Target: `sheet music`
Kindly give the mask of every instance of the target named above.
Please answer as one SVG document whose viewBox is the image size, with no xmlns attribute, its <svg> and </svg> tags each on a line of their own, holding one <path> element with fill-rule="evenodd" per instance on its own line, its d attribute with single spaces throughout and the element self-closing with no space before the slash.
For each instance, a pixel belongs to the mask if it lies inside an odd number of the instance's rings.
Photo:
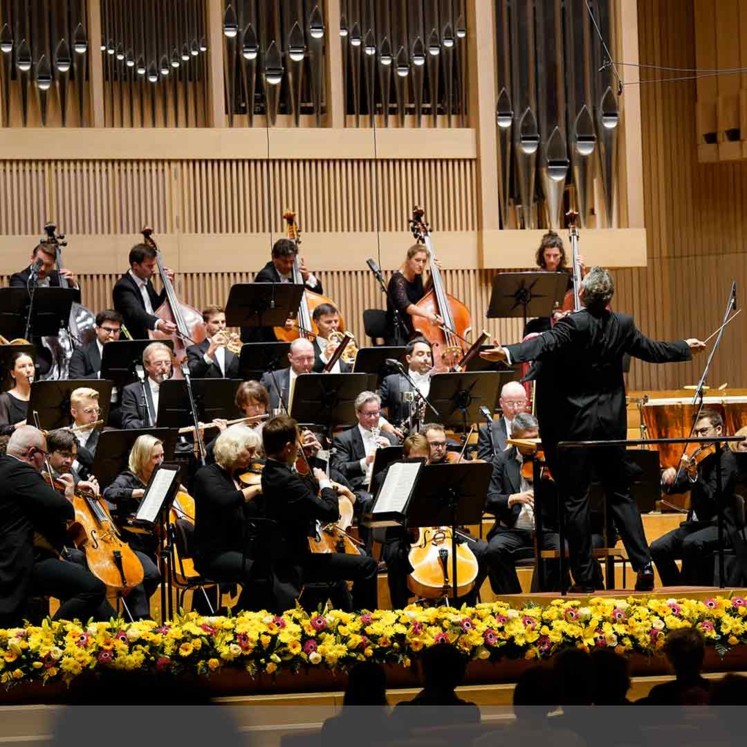
<svg viewBox="0 0 747 747">
<path fill-rule="evenodd" d="M 160 467 L 154 474 L 146 492 L 135 516 L 136 520 L 151 523 L 155 523 L 167 495 L 178 475 L 178 468 L 174 469 L 166 467 Z"/>
<path fill-rule="evenodd" d="M 403 513 L 408 499 L 411 494 L 419 473 L 423 464 L 419 462 L 406 462 L 404 463 L 393 463 L 389 468 L 383 485 L 377 496 L 372 512 L 374 518 L 377 514 L 390 513 Z"/>
</svg>

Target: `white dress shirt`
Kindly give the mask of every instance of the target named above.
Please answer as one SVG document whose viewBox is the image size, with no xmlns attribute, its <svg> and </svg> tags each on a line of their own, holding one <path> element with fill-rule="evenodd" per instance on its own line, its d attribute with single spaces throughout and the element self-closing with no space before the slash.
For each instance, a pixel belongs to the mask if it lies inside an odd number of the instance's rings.
<svg viewBox="0 0 747 747">
<path fill-rule="evenodd" d="M 138 287 L 144 302 L 146 312 L 150 314 L 155 313 L 147 290 L 147 282 L 135 275 L 132 270 L 127 271 Z"/>
</svg>

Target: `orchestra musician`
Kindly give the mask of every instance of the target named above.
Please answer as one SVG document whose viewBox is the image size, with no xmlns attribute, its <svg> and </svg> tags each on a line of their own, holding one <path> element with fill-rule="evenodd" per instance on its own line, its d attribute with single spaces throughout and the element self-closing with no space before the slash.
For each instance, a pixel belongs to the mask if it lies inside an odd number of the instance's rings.
<svg viewBox="0 0 747 747">
<path fill-rule="evenodd" d="M 286 408 L 290 410 L 296 378 L 302 374 L 311 372 L 314 364 L 314 347 L 310 340 L 303 338 L 298 338 L 291 343 L 288 355 L 290 366 L 279 370 L 265 372 L 261 379 L 261 384 L 269 391 L 271 412 L 275 413 Z"/>
<path fill-rule="evenodd" d="M 73 421 L 74 431 L 74 436 L 77 441 L 77 455 L 76 468 L 84 476 L 90 474 L 101 431 L 94 425 L 99 419 L 100 414 L 99 397 L 99 392 L 89 387 L 79 387 L 72 391 L 70 398 L 70 413 Z"/>
<path fill-rule="evenodd" d="M 198 378 L 239 378 L 239 356 L 227 347 L 232 338 L 226 331 L 226 319 L 224 309 L 217 305 L 212 305 L 205 308 L 201 313 L 208 337 L 200 343 L 186 348 L 188 364 L 191 376 Z"/>
<path fill-rule="evenodd" d="M 419 316 L 426 318 L 433 324 L 439 324 L 442 320 L 438 314 L 428 314 L 416 305 L 424 297 L 430 281 L 424 285 L 423 277 L 428 261 L 428 252 L 421 244 L 415 244 L 408 249 L 405 262 L 391 275 L 387 288 L 387 345 L 405 345 L 415 334 L 412 317 Z M 395 322 L 395 309 L 404 328 L 399 330 Z"/>
<path fill-rule="evenodd" d="M 67 525 L 75 516 L 72 500 L 74 484 L 71 476 L 61 476 L 61 482 L 65 487 L 65 496 L 46 484 L 41 473 L 48 447 L 44 434 L 32 426 L 26 425 L 16 429 L 9 439 L 5 455 L 0 457 L 0 602 L 0 629 L 22 625 L 26 602 L 36 595 L 57 597 L 61 603 L 54 619 L 87 621 L 92 618 L 101 621 L 116 617 L 116 613 L 107 602 L 105 585 L 80 564 L 64 559 L 62 553 L 67 536 Z M 35 532 L 44 538 L 44 543 L 34 543 Z"/>
<path fill-rule="evenodd" d="M 311 553 L 308 540 L 315 531 L 314 522 L 336 522 L 340 516 L 338 495 L 325 473 L 316 467 L 313 471 L 314 482 L 302 478 L 293 469 L 301 443 L 297 424 L 293 419 L 281 415 L 268 421 L 262 431 L 263 444 L 267 459 L 261 479 L 265 517 L 276 521 L 285 544 L 286 556 L 276 563 L 276 573 L 281 582 L 276 585 L 278 593 L 277 602 L 281 609 L 291 609 L 300 597 L 305 584 L 320 582 L 334 582 L 353 581 L 352 598 L 344 584 L 337 583 L 335 589 L 339 606 L 346 610 L 375 609 L 377 605 L 377 562 L 369 556 L 343 553 Z"/>
<path fill-rule="evenodd" d="M 719 498 L 717 489 L 719 474 L 722 488 L 721 504 L 724 508 L 725 541 L 730 544 L 729 537 L 740 528 L 735 513 L 735 488 L 738 472 L 736 458 L 729 448 L 720 448 L 717 454 L 715 447 L 707 448 L 704 443 L 703 460 L 685 464 L 678 470 L 672 467 L 663 471 L 662 480 L 666 494 L 690 492 L 690 507 L 686 520 L 678 527 L 654 541 L 651 546 L 651 554 L 664 586 L 677 586 L 681 585 L 714 586 L 714 572 L 713 555 L 718 547 L 718 526 Z M 716 437 L 723 434 L 723 420 L 719 411 L 703 409 L 693 428 L 692 437 Z M 676 559 L 682 559 L 681 571 L 675 563 Z"/>
<path fill-rule="evenodd" d="M 143 364 L 146 375 L 143 381 L 135 382 L 124 387 L 122 399 L 122 429 L 134 429 L 155 426 L 158 412 L 159 396 L 160 385 L 171 376 L 172 368 L 172 350 L 163 343 L 153 342 L 146 347 L 143 352 Z"/>
<path fill-rule="evenodd" d="M 292 239 L 282 238 L 276 241 L 272 248 L 271 259 L 257 274 L 254 279 L 254 283 L 291 283 L 294 262 L 298 252 L 297 244 Z M 272 327 L 241 328 L 241 341 L 246 342 L 272 342 L 277 340 Z M 304 257 L 299 257 L 300 270 L 305 286 L 309 290 L 319 294 L 323 292 L 322 284 L 314 274 L 310 272 L 306 265 Z M 289 318 L 286 322 L 286 326 L 292 326 L 293 322 Z"/>
<path fill-rule="evenodd" d="M 402 373 L 389 374 L 383 379 L 380 389 L 380 394 L 383 408 L 389 420 L 396 424 L 401 424 L 408 420 L 412 414 L 418 414 L 417 421 L 422 417 L 422 410 L 418 401 L 406 402 L 404 395 L 412 390 L 410 383 Z M 432 345 L 423 337 L 415 337 L 407 343 L 405 350 L 405 358 L 408 369 L 408 374 L 421 394 L 427 398 L 429 394 L 433 364 Z"/>
<path fill-rule="evenodd" d="M 229 427 L 217 437 L 213 449 L 215 462 L 198 470 L 191 486 L 195 503 L 194 552 L 195 568 L 211 580 L 240 583 L 243 589 L 238 601 L 238 610 L 262 609 L 262 604 L 252 604 L 252 560 L 245 557 L 246 543 L 245 531 L 247 518 L 259 514 L 257 497 L 262 493 L 260 484 L 245 486 L 239 480 L 239 474 L 247 469 L 260 447 L 260 437 L 255 431 L 244 425 L 237 424 Z"/>
<path fill-rule="evenodd" d="M 321 303 L 312 311 L 312 320 L 317 325 L 318 333 L 313 341 L 315 357 L 313 372 L 322 372 L 336 350 L 337 345 L 328 343 L 331 333 L 339 331 L 340 321 L 340 315 L 336 307 L 328 303 Z M 339 359 L 332 368 L 330 373 L 348 373 L 353 369 L 349 363 Z"/>
<path fill-rule="evenodd" d="M 113 340 L 119 340 L 122 326 L 122 317 L 116 310 L 107 309 L 97 313 L 95 320 L 95 339 L 89 343 L 80 347 L 76 347 L 71 356 L 69 367 L 69 379 L 100 379 L 103 346 Z"/>
<path fill-rule="evenodd" d="M 11 355 L 8 367 L 8 374 L 13 384 L 11 388 L 0 394 L 0 435 L 9 435 L 19 428 L 26 425 L 27 414 L 31 388 L 35 373 L 35 366 L 33 358 L 25 352 L 16 352 Z"/>
<path fill-rule="evenodd" d="M 559 453 L 557 447 L 559 441 L 625 439 L 627 434 L 625 388 L 623 373 L 623 357 L 626 353 L 650 362 L 689 361 L 693 353 L 704 349 L 705 344 L 695 339 L 659 343 L 646 337 L 636 328 L 633 318 L 609 310 L 608 305 L 614 294 L 614 279 L 607 270 L 594 266 L 582 281 L 580 292 L 583 308 L 561 319 L 551 330 L 520 344 L 498 347 L 480 354 L 488 360 L 515 363 L 537 360 L 537 411 L 547 463 L 555 480 L 565 508 L 571 567 L 575 583 L 572 590 L 590 594 L 595 588 L 591 544 L 589 493 L 594 469 L 602 484 L 632 565 L 637 572 L 636 590 L 651 591 L 654 581 L 653 569 L 639 511 L 630 494 L 630 474 L 624 449 L 574 449 L 573 454 Z"/>
<path fill-rule="evenodd" d="M 23 270 L 12 274 L 9 280 L 9 287 L 19 287 L 28 288 L 30 284 L 40 287 L 60 287 L 60 274 L 64 277 L 72 288 L 79 288 L 75 275 L 71 270 L 64 268 L 60 271 L 56 270 L 57 248 L 55 244 L 42 241 L 32 251 L 30 264 Z M 79 296 L 76 300 L 80 301 Z"/>
<path fill-rule="evenodd" d="M 114 308 L 121 314 L 124 324 L 133 339 L 148 339 L 148 331 L 156 330 L 170 335 L 176 332 L 176 326 L 173 322 L 158 318 L 154 312 L 165 301 L 165 289 L 160 294 L 155 291 L 151 279 L 157 271 L 157 252 L 155 247 L 141 243 L 134 246 L 129 253 L 130 269 L 119 278 L 112 290 Z M 174 272 L 166 268 L 167 277 L 173 282 Z"/>
<path fill-rule="evenodd" d="M 502 387 L 499 399 L 499 404 L 502 414 L 500 418 L 493 419 L 489 427 L 485 425 L 479 426 L 477 452 L 478 458 L 491 462 L 495 456 L 506 449 L 506 439 L 512 436 L 512 427 L 514 419 L 518 414 L 526 411 L 528 404 L 527 394 L 523 385 L 517 381 L 508 382 Z"/>
<path fill-rule="evenodd" d="M 113 509 L 112 513 L 122 535 L 141 561 L 145 574 L 142 584 L 134 588 L 128 596 L 127 600 L 130 613 L 134 619 L 150 619 L 150 598 L 157 589 L 161 576 L 157 566 L 158 540 L 151 532 L 132 531 L 129 521 L 132 515 L 136 513 L 147 486 L 154 472 L 164 459 L 163 442 L 151 435 L 141 435 L 136 440 L 131 449 L 128 461 L 128 469 L 119 474 L 115 479 L 103 492 L 103 497 Z"/>
</svg>

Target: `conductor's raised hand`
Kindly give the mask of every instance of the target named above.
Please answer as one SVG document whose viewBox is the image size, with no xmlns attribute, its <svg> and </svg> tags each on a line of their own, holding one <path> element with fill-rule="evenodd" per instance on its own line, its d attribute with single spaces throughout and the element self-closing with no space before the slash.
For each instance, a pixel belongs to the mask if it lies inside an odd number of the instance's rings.
<svg viewBox="0 0 747 747">
<path fill-rule="evenodd" d="M 507 362 L 507 354 L 506 349 L 499 345 L 496 347 L 480 352 L 480 357 L 491 362 Z"/>
<path fill-rule="evenodd" d="M 688 338 L 686 342 L 691 351 L 693 355 L 698 354 L 704 351 L 706 347 L 706 343 L 696 338 Z"/>
</svg>

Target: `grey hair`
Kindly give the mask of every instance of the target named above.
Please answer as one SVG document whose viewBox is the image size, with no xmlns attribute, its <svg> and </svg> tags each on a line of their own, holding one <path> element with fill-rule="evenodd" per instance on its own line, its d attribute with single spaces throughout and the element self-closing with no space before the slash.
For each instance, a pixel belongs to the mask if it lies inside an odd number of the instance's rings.
<svg viewBox="0 0 747 747">
<path fill-rule="evenodd" d="M 239 453 L 244 449 L 258 449 L 261 443 L 260 435 L 246 425 L 238 424 L 229 427 L 219 435 L 214 445 L 214 459 L 222 467 L 230 469 L 237 463 Z"/>
<path fill-rule="evenodd" d="M 25 425 L 14 430 L 7 443 L 6 452 L 9 456 L 24 457 L 31 448 L 43 448 L 45 444 L 45 438 L 43 433 L 32 425 Z"/>
<path fill-rule="evenodd" d="M 377 393 L 370 391 L 362 391 L 356 398 L 354 404 L 355 411 L 356 413 L 360 411 L 364 405 L 370 402 L 375 402 L 379 405 L 381 405 L 381 398 Z"/>
<path fill-rule="evenodd" d="M 582 281 L 582 285 L 584 293 L 584 302 L 587 308 L 600 310 L 606 307 L 609 303 L 614 295 L 615 289 L 615 284 L 612 274 L 604 268 L 597 266 L 593 266 Z"/>
<path fill-rule="evenodd" d="M 536 418 L 529 413 L 518 413 L 515 417 L 512 424 L 512 432 L 518 430 L 523 431 L 534 430 L 538 429 L 538 422 Z"/>
</svg>

